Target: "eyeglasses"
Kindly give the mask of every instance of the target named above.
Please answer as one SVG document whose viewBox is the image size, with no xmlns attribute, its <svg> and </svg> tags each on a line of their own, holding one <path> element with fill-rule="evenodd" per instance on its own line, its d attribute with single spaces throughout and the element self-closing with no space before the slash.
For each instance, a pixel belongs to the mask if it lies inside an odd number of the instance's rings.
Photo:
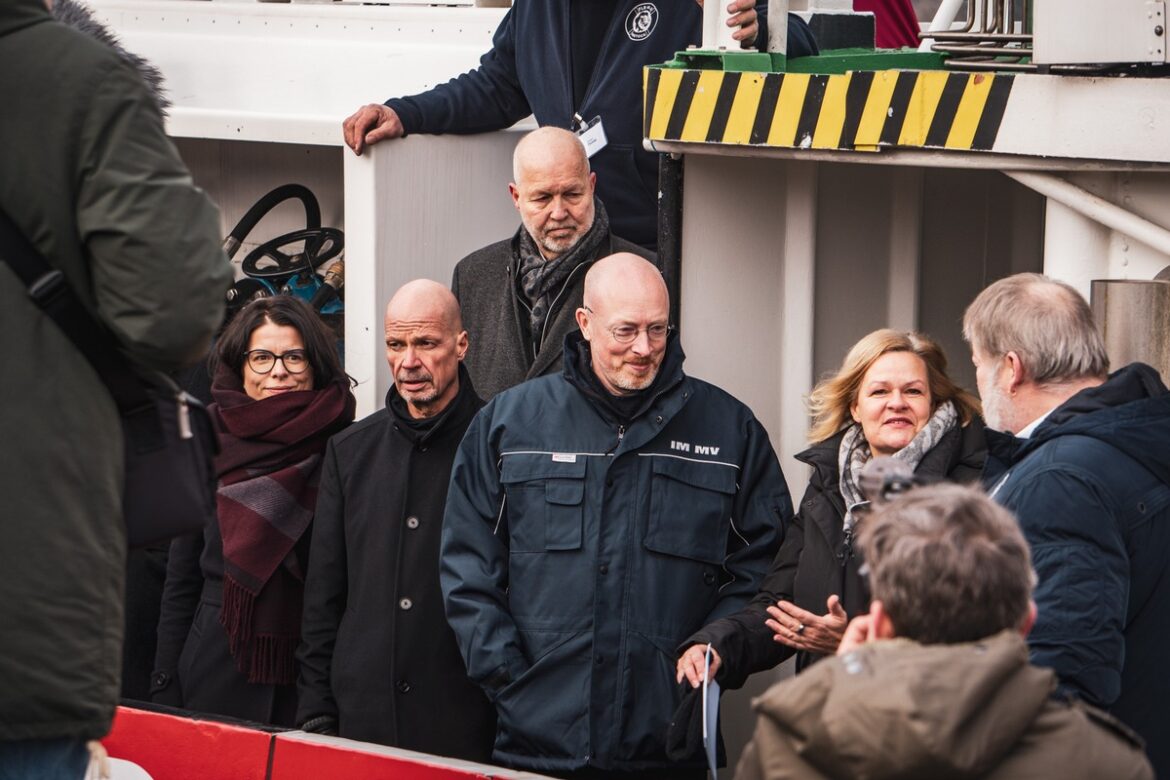
<svg viewBox="0 0 1170 780">
<path fill-rule="evenodd" d="M 305 371 L 309 366 L 309 362 L 304 350 L 291 350 L 282 354 L 275 354 L 267 350 L 258 349 L 246 352 L 245 356 L 248 365 L 256 374 L 266 374 L 272 371 L 277 360 L 281 361 L 286 371 L 291 374 L 299 374 Z"/>
<path fill-rule="evenodd" d="M 657 323 L 642 328 L 631 324 L 624 324 L 606 328 L 617 343 L 625 344 L 632 343 L 637 337 L 644 329 L 650 342 L 659 342 L 665 339 L 673 329 L 672 325 Z M 593 314 L 593 310 L 586 306 L 582 306 L 585 310 Z"/>
</svg>

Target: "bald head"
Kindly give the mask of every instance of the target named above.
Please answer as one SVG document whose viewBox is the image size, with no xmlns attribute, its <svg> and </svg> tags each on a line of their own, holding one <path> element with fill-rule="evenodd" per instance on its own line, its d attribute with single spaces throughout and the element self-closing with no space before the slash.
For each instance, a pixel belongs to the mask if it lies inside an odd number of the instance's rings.
<svg viewBox="0 0 1170 780">
<path fill-rule="evenodd" d="M 583 176 L 588 176 L 590 169 L 587 155 L 583 145 L 575 134 L 565 129 L 554 127 L 542 127 L 525 135 L 516 145 L 513 157 L 513 176 L 516 183 L 522 182 L 527 171 L 547 169 L 552 166 L 564 166 L 573 169 Z"/>
<path fill-rule="evenodd" d="M 656 376 L 666 352 L 669 317 L 669 300 L 666 286 L 659 271 L 654 265 L 637 255 L 621 253 L 603 258 L 592 265 L 585 278 L 582 308 L 577 310 L 577 320 L 583 336 L 590 344 L 592 368 L 604 387 L 615 396 L 626 395 L 649 387 Z"/>
<path fill-rule="evenodd" d="M 417 418 L 431 417 L 442 411 L 459 394 L 458 364 L 465 356 L 468 344 L 467 335 L 462 326 L 459 304 L 448 288 L 431 280 L 420 279 L 408 283 L 398 290 L 387 305 L 385 317 L 385 334 L 386 354 L 397 392 L 405 400 L 411 416 Z"/>
<path fill-rule="evenodd" d="M 514 155 L 514 180 L 508 187 L 526 232 L 530 235 L 544 260 L 552 261 L 567 253 L 585 237 L 594 224 L 595 212 L 594 197 L 595 175 L 590 172 L 588 159 L 583 146 L 575 134 L 559 128 L 545 127 L 528 134 L 517 144 Z"/>
<path fill-rule="evenodd" d="M 388 303 L 385 316 L 387 325 L 391 320 L 406 321 L 428 317 L 446 323 L 447 327 L 456 332 L 462 330 L 461 313 L 459 303 L 451 291 L 445 286 L 435 281 L 427 279 L 417 279 L 402 285 Z"/>
<path fill-rule="evenodd" d="M 617 253 L 601 259 L 593 264 L 585 277 L 584 288 L 584 303 L 596 311 L 599 305 L 603 308 L 609 303 L 636 301 L 669 309 L 668 291 L 660 271 L 646 259 L 631 253 Z"/>
</svg>

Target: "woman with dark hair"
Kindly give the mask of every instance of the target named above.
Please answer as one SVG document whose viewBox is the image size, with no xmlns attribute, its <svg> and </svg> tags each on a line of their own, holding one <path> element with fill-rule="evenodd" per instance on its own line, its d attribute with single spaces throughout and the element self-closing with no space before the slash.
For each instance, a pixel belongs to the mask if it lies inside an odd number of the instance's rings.
<svg viewBox="0 0 1170 780">
<path fill-rule="evenodd" d="M 838 372 L 815 387 L 808 400 L 813 421 L 809 436 L 812 446 L 795 457 L 813 468 L 809 485 L 758 596 L 738 613 L 714 622 L 689 638 L 677 665 L 678 678 L 698 684 L 708 643 L 713 651 L 711 666 L 724 688 L 739 688 L 749 674 L 771 668 L 795 653 L 798 671 L 836 650 L 849 619 L 868 611 L 870 597 L 854 542 L 856 527 L 868 505 L 858 485 L 862 468 L 872 457 L 891 456 L 908 465 L 920 479 L 976 483 L 987 455 L 978 399 L 948 378 L 946 356 L 938 344 L 923 334 L 882 329 L 868 334 L 852 347 Z"/>
<path fill-rule="evenodd" d="M 217 458 L 217 520 L 194 538 L 178 539 L 172 544 L 159 627 L 158 649 L 151 691 L 154 702 L 275 725 L 294 725 L 296 706 L 296 647 L 299 641 L 304 582 L 321 460 L 328 438 L 354 420 L 355 401 L 326 326 L 306 303 L 288 295 L 252 301 L 226 328 L 210 361 L 214 404 L 209 408 L 218 431 L 221 451 Z"/>
</svg>

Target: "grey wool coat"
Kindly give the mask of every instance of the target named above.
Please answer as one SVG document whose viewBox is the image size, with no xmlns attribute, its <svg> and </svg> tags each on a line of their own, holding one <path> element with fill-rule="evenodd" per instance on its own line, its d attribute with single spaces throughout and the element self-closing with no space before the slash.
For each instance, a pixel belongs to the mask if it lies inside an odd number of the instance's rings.
<svg viewBox="0 0 1170 780">
<path fill-rule="evenodd" d="M 140 76 L 110 48 L 52 20 L 42 0 L 6 0 L 0 6 L 0 92 L 8 108 L 0 119 L 0 206 L 54 268 L 60 269 L 83 303 L 111 330 L 134 362 L 151 369 L 172 370 L 201 359 L 223 314 L 223 299 L 233 274 L 221 249 L 217 211 L 193 181 L 165 133 L 157 106 Z M 0 317 L 5 333 L 4 365 L 0 370 L 0 407 L 3 411 L 4 441 L 0 448 L 0 567 L 5 574 L 0 607 L 3 642 L 0 663 L 0 740 L 101 737 L 108 730 L 118 697 L 123 631 L 123 596 L 126 549 L 122 514 L 123 446 L 119 418 L 111 395 L 77 349 L 31 300 L 8 264 L 0 264 Z"/>
<path fill-rule="evenodd" d="M 485 401 L 504 390 L 532 378 L 560 371 L 564 336 L 577 330 L 575 311 L 581 306 L 585 274 L 594 261 L 615 253 L 630 252 L 655 262 L 655 253 L 610 233 L 592 254 L 571 273 L 550 309 L 543 339 L 535 353 L 524 321 L 529 316 L 524 302 L 520 299 L 516 277 L 521 226 L 513 237 L 484 247 L 463 258 L 455 268 L 451 288 L 461 306 L 464 326 L 469 335 L 469 347 L 465 362 L 477 391 Z"/>
</svg>

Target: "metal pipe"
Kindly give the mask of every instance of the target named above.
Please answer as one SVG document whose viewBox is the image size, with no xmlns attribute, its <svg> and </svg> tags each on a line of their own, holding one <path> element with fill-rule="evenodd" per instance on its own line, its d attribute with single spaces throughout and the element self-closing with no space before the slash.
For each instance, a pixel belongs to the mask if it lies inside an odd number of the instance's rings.
<svg viewBox="0 0 1170 780">
<path fill-rule="evenodd" d="M 660 154 L 659 159 L 659 190 L 657 262 L 667 286 L 670 303 L 670 320 L 680 329 L 682 216 L 683 210 L 684 156 L 680 154 Z"/>
<path fill-rule="evenodd" d="M 950 70 L 969 71 L 992 71 L 990 70 L 1021 72 L 1029 72 L 1037 70 L 1037 66 L 1031 63 L 997 61 L 961 60 L 948 59 L 944 63 L 944 67 Z"/>
<path fill-rule="evenodd" d="M 1103 225 L 1128 236 L 1170 257 L 1170 231 L 1081 188 L 1060 177 L 1042 173 L 1018 171 L 1004 171 L 1006 175 L 1033 190 Z"/>
<path fill-rule="evenodd" d="M 997 41 L 1030 43 L 1033 39 L 1033 35 L 1009 33 L 999 34 L 944 32 L 934 35 L 935 40 L 942 42 L 955 41 Z"/>
<path fill-rule="evenodd" d="M 982 46 L 978 45 L 959 45 L 935 44 L 932 48 L 933 52 L 946 53 L 954 56 L 973 57 L 1013 57 L 1020 59 L 1031 56 L 1031 51 L 1018 48 Z"/>
<path fill-rule="evenodd" d="M 1116 367 L 1138 361 L 1146 363 L 1159 370 L 1164 380 L 1170 379 L 1170 282 L 1161 280 L 1108 280 L 1092 280 L 1090 299 L 1095 321 L 1102 334 L 1111 364 Z"/>
<path fill-rule="evenodd" d="M 938 9 L 928 28 L 929 33 L 949 30 L 965 0 L 943 0 Z M 933 38 L 927 37 L 922 40 L 918 51 L 928 52 L 933 42 Z M 968 23 L 965 29 L 969 29 L 973 21 L 973 15 L 968 7 Z"/>
<path fill-rule="evenodd" d="M 735 30 L 727 26 L 726 22 L 729 16 L 723 2 L 714 3 L 706 3 L 703 8 L 703 23 L 702 48 L 706 50 L 722 50 L 738 51 L 739 44 L 732 36 Z"/>
<path fill-rule="evenodd" d="M 761 50 L 769 53 L 786 54 L 788 45 L 787 32 L 787 24 L 768 25 L 768 39 L 764 41 L 757 41 L 757 47 Z M 787 19 L 790 6 L 790 0 L 769 0 L 769 19 Z M 802 4 L 807 8 L 807 0 Z"/>
</svg>

